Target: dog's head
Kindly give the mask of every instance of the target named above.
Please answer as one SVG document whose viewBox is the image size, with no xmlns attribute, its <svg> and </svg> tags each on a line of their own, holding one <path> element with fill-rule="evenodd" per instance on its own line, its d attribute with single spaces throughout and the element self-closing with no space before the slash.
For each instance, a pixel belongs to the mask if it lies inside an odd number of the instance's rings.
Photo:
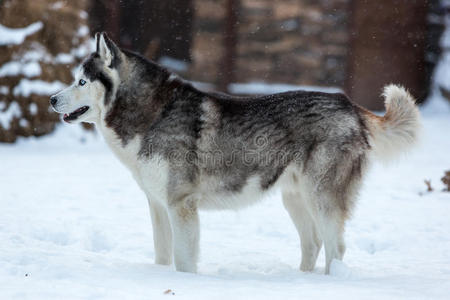
<svg viewBox="0 0 450 300">
<path fill-rule="evenodd" d="M 64 114 L 63 120 L 70 123 L 87 122 L 95 122 L 99 120 L 110 102 L 115 93 L 120 82 L 119 69 L 122 61 L 125 57 L 119 48 L 109 39 L 105 33 L 95 34 L 96 44 L 96 51 L 87 58 L 78 69 L 76 73 L 74 82 L 69 86 L 55 95 L 51 96 L 50 101 L 52 107 L 57 113 Z"/>
</svg>

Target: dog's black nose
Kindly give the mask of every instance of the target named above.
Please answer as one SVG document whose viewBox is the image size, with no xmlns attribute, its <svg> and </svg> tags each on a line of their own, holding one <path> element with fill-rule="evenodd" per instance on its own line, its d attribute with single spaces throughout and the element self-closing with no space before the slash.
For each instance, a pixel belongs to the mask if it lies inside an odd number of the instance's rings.
<svg viewBox="0 0 450 300">
<path fill-rule="evenodd" d="M 57 102 L 57 97 L 55 96 L 51 96 L 50 98 L 50 102 L 53 107 Z"/>
</svg>

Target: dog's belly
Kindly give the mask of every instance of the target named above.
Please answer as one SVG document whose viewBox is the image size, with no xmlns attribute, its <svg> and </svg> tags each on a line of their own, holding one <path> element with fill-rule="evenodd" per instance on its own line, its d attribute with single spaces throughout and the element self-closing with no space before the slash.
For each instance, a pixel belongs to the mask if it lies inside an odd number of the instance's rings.
<svg viewBox="0 0 450 300">
<path fill-rule="evenodd" d="M 209 209 L 213 210 L 217 209 L 219 210 L 228 209 L 235 210 L 249 206 L 267 197 L 272 194 L 274 189 L 262 190 L 259 176 L 254 176 L 249 178 L 241 189 L 236 191 L 227 190 L 219 178 L 206 178 L 201 181 L 197 195 L 199 208 L 207 210 Z"/>
</svg>

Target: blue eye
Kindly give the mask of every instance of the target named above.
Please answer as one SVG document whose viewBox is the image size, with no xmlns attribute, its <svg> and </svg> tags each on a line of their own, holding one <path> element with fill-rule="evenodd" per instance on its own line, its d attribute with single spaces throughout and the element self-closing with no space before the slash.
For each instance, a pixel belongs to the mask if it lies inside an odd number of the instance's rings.
<svg viewBox="0 0 450 300">
<path fill-rule="evenodd" d="M 86 81 L 82 79 L 79 80 L 79 85 L 82 86 L 84 86 L 86 83 Z"/>
</svg>

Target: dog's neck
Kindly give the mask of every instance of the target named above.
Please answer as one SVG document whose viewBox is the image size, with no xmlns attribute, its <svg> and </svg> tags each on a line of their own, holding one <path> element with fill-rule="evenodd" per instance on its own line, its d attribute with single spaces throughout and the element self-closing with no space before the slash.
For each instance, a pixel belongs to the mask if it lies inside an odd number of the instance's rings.
<svg viewBox="0 0 450 300">
<path fill-rule="evenodd" d="M 169 109 L 177 99 L 184 98 L 189 98 L 182 95 L 197 92 L 190 84 L 183 81 L 157 65 L 154 64 L 146 67 L 146 71 L 154 72 L 152 74 L 144 73 L 140 70 L 131 69 L 125 82 L 121 82 L 115 94 L 115 98 L 107 107 L 100 121 L 105 128 L 113 131 L 124 147 L 136 136 L 143 136 L 151 130 L 153 124 L 163 117 L 163 111 Z M 143 78 L 148 79 L 143 82 Z"/>
</svg>

